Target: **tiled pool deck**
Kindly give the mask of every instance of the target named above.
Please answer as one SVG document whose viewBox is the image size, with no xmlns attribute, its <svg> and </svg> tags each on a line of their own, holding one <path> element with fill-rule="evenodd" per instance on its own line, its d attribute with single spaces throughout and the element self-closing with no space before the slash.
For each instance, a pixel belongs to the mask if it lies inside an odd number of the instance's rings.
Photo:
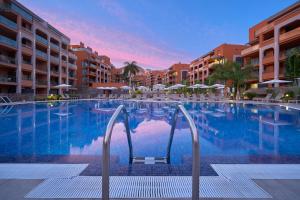
<svg viewBox="0 0 300 200">
<path fill-rule="evenodd" d="M 101 196 L 101 177 L 97 176 L 78 176 L 80 172 L 87 166 L 83 164 L 75 165 L 53 164 L 0 164 L 0 195 L 1 199 L 19 199 L 30 198 L 41 199 L 45 198 L 49 199 L 53 198 L 58 199 L 99 199 Z M 204 198 L 215 199 L 228 199 L 232 198 L 237 199 L 264 199 L 268 198 L 279 199 L 297 199 L 300 194 L 300 164 L 287 164 L 283 165 L 269 164 L 264 165 L 256 164 L 252 165 L 244 164 L 211 165 L 217 172 L 219 176 L 212 176 L 200 177 L 200 196 Z M 161 177 L 157 176 L 146 177 L 136 176 L 127 177 L 113 176 L 111 178 L 112 190 L 111 197 L 129 199 L 143 197 L 143 199 L 152 198 L 160 199 L 177 198 L 184 199 L 188 197 L 190 193 L 190 177 L 170 176 Z"/>
</svg>

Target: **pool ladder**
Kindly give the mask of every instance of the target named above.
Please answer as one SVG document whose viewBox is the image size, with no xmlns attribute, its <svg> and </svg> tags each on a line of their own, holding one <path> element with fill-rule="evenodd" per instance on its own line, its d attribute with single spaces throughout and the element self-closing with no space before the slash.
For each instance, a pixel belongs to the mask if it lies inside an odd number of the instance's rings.
<svg viewBox="0 0 300 200">
<path fill-rule="evenodd" d="M 192 159 L 193 157 L 192 166 L 192 200 L 199 200 L 199 192 L 200 160 L 200 155 L 199 151 L 200 147 L 198 133 L 195 124 L 193 120 L 183 105 L 177 105 L 174 113 L 172 119 L 172 125 L 168 144 L 167 149 L 167 153 L 166 157 L 155 158 L 151 157 L 140 158 L 138 157 L 133 157 L 132 143 L 131 138 L 128 120 L 129 115 L 124 105 L 120 105 L 116 110 L 112 116 L 107 126 L 107 127 L 103 142 L 102 179 L 102 200 L 109 200 L 109 179 L 110 157 L 110 144 L 112 132 L 117 118 L 121 113 L 125 115 L 124 121 L 126 132 L 129 149 L 129 163 L 137 163 L 141 162 L 148 163 L 146 162 L 163 163 L 170 164 L 170 156 L 171 148 L 177 120 L 179 112 L 182 112 L 184 117 L 187 119 L 191 131 L 192 141 Z"/>
</svg>

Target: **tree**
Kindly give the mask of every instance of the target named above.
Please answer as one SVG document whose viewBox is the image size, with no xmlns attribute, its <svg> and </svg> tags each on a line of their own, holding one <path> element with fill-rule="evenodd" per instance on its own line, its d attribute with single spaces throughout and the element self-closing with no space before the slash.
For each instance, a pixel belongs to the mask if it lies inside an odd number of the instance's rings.
<svg viewBox="0 0 300 200">
<path fill-rule="evenodd" d="M 125 62 L 124 65 L 125 65 L 124 67 L 124 71 L 123 73 L 124 77 L 128 77 L 129 79 L 129 86 L 131 86 L 132 78 L 135 75 L 139 72 L 139 66 L 138 66 L 136 61 L 131 61 L 133 62 Z"/>
<path fill-rule="evenodd" d="M 240 90 L 241 88 L 249 78 L 251 78 L 254 67 L 250 65 L 243 67 L 239 64 L 235 62 L 230 62 L 228 61 L 223 64 L 219 64 L 213 65 L 214 72 L 210 75 L 208 80 L 210 83 L 214 83 L 218 81 L 226 82 L 230 81 L 232 82 L 235 89 L 234 96 L 234 97 L 238 99 L 239 97 Z"/>
<path fill-rule="evenodd" d="M 299 48 L 294 48 L 290 49 L 288 53 L 287 52 L 286 67 L 286 77 L 289 79 L 294 81 L 295 79 L 300 77 L 300 48 L 298 47 Z"/>
</svg>

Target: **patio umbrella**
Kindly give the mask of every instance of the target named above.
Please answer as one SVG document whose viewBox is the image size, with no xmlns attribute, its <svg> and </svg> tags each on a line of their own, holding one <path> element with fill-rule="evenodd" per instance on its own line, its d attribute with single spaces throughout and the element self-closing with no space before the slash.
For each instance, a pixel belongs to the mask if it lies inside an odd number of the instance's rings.
<svg viewBox="0 0 300 200">
<path fill-rule="evenodd" d="M 153 90 L 164 90 L 166 86 L 163 84 L 157 84 L 153 85 Z"/>
<path fill-rule="evenodd" d="M 148 91 L 148 88 L 144 86 L 140 86 L 136 88 L 139 90 L 142 91 Z"/>
<path fill-rule="evenodd" d="M 224 89 L 225 85 L 221 84 L 215 84 L 210 87 L 220 88 L 218 87 L 223 87 Z"/>
<path fill-rule="evenodd" d="M 121 86 L 120 88 L 124 90 L 131 90 L 131 87 L 127 86 Z"/>
<path fill-rule="evenodd" d="M 197 84 L 193 85 L 193 88 L 200 88 L 204 86 L 204 84 Z"/>
<path fill-rule="evenodd" d="M 259 84 L 269 84 L 284 83 L 290 83 L 293 81 L 282 80 L 278 79 L 274 79 L 272 80 L 266 81 Z"/>
<path fill-rule="evenodd" d="M 65 84 L 60 84 L 56 86 L 54 87 L 56 88 L 60 88 L 58 89 L 63 88 L 67 88 L 71 87 L 71 85 Z"/>
<path fill-rule="evenodd" d="M 178 89 L 184 87 L 186 87 L 186 85 L 180 84 L 176 84 L 172 86 L 171 85 L 170 89 Z"/>
</svg>

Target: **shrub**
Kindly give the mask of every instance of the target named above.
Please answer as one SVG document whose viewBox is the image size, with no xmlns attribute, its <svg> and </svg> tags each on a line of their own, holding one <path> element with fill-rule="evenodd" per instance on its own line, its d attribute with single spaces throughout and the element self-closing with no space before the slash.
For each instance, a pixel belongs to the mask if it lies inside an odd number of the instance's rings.
<svg viewBox="0 0 300 200">
<path fill-rule="evenodd" d="M 59 95 L 51 94 L 47 96 L 47 100 L 58 100 L 62 97 Z"/>
</svg>

